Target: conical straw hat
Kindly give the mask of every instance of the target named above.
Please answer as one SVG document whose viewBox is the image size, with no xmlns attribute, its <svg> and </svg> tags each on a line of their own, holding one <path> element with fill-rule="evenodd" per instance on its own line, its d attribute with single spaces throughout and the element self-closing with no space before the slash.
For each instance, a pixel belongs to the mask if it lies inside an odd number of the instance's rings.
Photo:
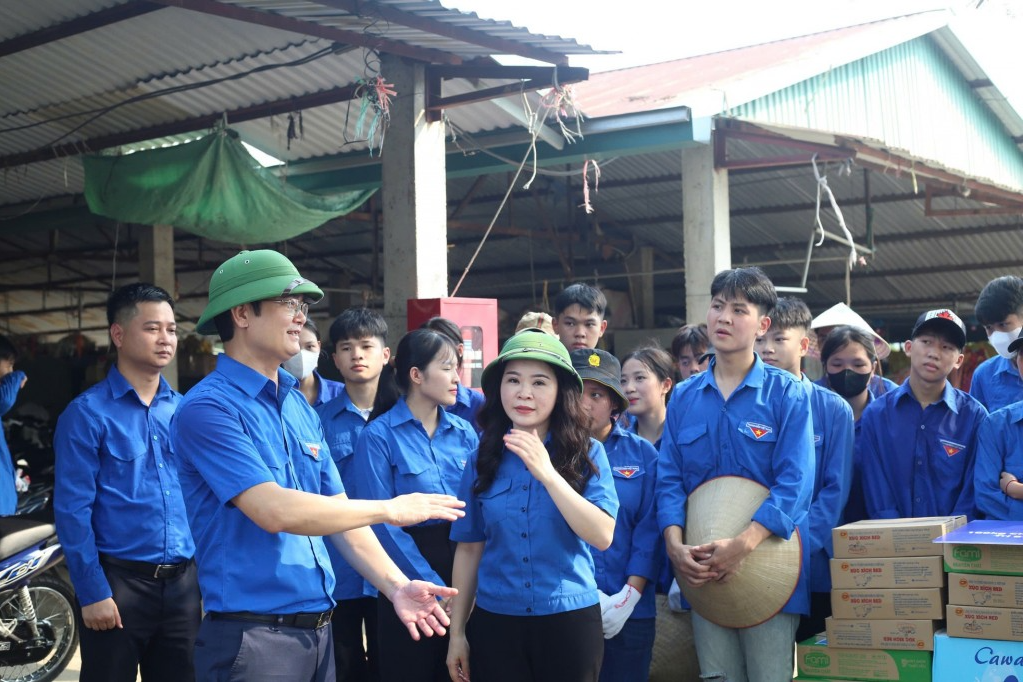
<svg viewBox="0 0 1023 682">
<path fill-rule="evenodd" d="M 789 600 L 798 582 L 802 556 L 801 540 L 797 528 L 788 541 L 772 534 L 747 556 L 736 573 L 726 582 L 711 582 L 699 587 L 693 587 L 680 580 L 682 591 L 694 610 L 704 618 L 722 627 L 745 628 L 759 624 L 776 615 Z M 738 476 L 724 476 L 707 480 L 688 496 L 685 532 L 685 544 L 695 546 L 721 539 L 733 538 L 748 526 L 754 514 L 769 494 L 768 488 L 754 481 Z"/>
</svg>

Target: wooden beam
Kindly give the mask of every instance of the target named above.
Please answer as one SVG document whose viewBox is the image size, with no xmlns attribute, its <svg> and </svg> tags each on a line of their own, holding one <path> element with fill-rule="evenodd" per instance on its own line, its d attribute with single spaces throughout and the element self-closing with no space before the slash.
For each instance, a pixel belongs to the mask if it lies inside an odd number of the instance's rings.
<svg viewBox="0 0 1023 682">
<path fill-rule="evenodd" d="M 51 147 L 47 147 L 0 157 L 0 168 L 9 168 L 30 163 L 78 155 L 121 145 L 129 144 L 212 128 L 226 115 L 230 122 L 235 123 L 264 118 L 277 114 L 285 114 L 301 109 L 307 109 L 352 100 L 358 87 L 353 85 L 328 90 L 312 94 L 244 107 L 226 112 L 219 112 L 135 130 L 87 139 Z"/>
<path fill-rule="evenodd" d="M 565 83 L 588 80 L 589 70 L 583 67 L 547 66 L 522 66 L 490 64 L 477 64 L 471 63 L 453 66 L 439 65 L 427 67 L 427 73 L 445 79 L 463 78 L 468 79 L 507 79 L 530 80 L 547 80 L 552 82 L 556 79 L 560 83 Z"/>
<path fill-rule="evenodd" d="M 123 21 L 161 9 L 162 5 L 140 1 L 133 1 L 95 12 L 18 36 L 0 43 L 0 57 L 6 56 Z"/>
<path fill-rule="evenodd" d="M 431 63 L 459 64 L 462 60 L 456 55 L 429 48 L 424 48 L 358 31 L 352 31 L 294 18 L 271 12 L 249 9 L 241 6 L 225 4 L 214 0 L 153 0 L 160 4 L 239 21 L 326 39 L 348 45 L 354 45 Z"/>
<path fill-rule="evenodd" d="M 379 18 L 392 23 L 485 48 L 496 54 L 512 54 L 547 63 L 560 64 L 568 64 L 568 56 L 541 48 L 490 35 L 479 30 L 469 29 L 453 24 L 403 11 L 392 6 L 364 0 L 315 0 L 319 4 L 343 10 L 352 14 L 369 18 Z"/>
</svg>

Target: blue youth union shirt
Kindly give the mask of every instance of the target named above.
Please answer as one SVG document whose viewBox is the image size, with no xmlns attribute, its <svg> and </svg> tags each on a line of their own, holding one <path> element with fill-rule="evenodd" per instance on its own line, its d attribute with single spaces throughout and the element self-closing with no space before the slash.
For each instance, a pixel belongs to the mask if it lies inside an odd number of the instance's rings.
<svg viewBox="0 0 1023 682">
<path fill-rule="evenodd" d="M 485 542 L 478 572 L 477 604 L 485 610 L 503 615 L 532 616 L 550 615 L 584 608 L 599 602 L 590 547 L 570 527 L 544 487 L 529 472 L 519 457 L 505 449 L 493 484 L 479 495 L 472 491 L 477 475 L 477 453 L 473 453 L 462 476 L 458 497 L 466 502 L 465 516 L 452 524 L 451 539 L 458 542 Z M 618 513 L 618 502 L 606 453 L 599 442 L 591 439 L 589 456 L 599 470 L 586 483 L 581 495 L 614 518 Z"/>
<path fill-rule="evenodd" d="M 1023 441 L 1023 401 L 992 412 L 983 422 L 978 431 L 974 483 L 977 508 L 987 519 L 1023 521 L 1023 502 L 1010 497 L 1001 491 L 1000 477 L 1003 470 L 1019 477 L 1023 476 L 1023 450 L 1020 446 Z"/>
<path fill-rule="evenodd" d="M 973 519 L 976 511 L 973 486 L 977 430 L 988 413 L 980 402 L 946 382 L 940 401 L 923 408 L 914 396 L 908 380 L 898 389 L 875 400 L 867 406 L 861 417 L 862 481 L 868 518 L 895 518 L 955 515 L 964 514 Z"/>
<path fill-rule="evenodd" d="M 485 402 L 485 398 L 483 394 L 459 383 L 457 390 L 456 402 L 452 405 L 445 408 L 448 413 L 464 419 L 479 435 L 479 428 L 476 422 L 476 418 L 479 411 Z"/>
<path fill-rule="evenodd" d="M 669 403 L 659 456 L 656 490 L 660 531 L 673 524 L 685 528 L 687 496 L 701 484 L 714 477 L 733 475 L 755 480 L 769 489 L 769 496 L 751 518 L 778 536 L 787 540 L 798 527 L 805 548 L 809 534 L 808 513 L 813 489 L 815 470 L 810 399 L 800 380 L 786 372 L 764 364 L 757 355 L 747 376 L 725 401 L 712 374 L 717 359 L 712 359 L 708 371 L 693 376 L 674 392 Z M 807 614 L 809 609 L 808 575 L 801 570 L 799 581 L 783 612 Z"/>
<path fill-rule="evenodd" d="M 12 515 L 16 512 L 17 504 L 17 493 L 15 483 L 15 473 L 12 456 L 8 448 L 2 428 L 0 428 L 0 516 Z M 14 405 L 22 383 L 26 376 L 23 371 L 12 371 L 0 379 L 0 416 L 6 414 Z"/>
<path fill-rule="evenodd" d="M 191 389 L 182 401 L 172 421 L 171 436 L 179 466 L 181 484 L 196 547 L 199 581 L 206 611 L 281 614 L 324 611 L 333 607 L 334 576 L 323 538 L 284 533 L 268 533 L 256 525 L 231 502 L 237 496 L 255 485 L 269 483 L 309 493 L 332 496 L 345 492 L 322 432 L 319 419 L 297 387 L 295 378 L 279 369 L 276 383 L 223 353 L 218 358 L 216 370 Z"/>
<path fill-rule="evenodd" d="M 970 395 L 980 401 L 990 413 L 1016 402 L 1023 400 L 1023 381 L 1013 361 L 997 355 L 986 360 L 976 367 L 971 379 Z"/>
<path fill-rule="evenodd" d="M 323 429 L 325 440 L 329 447 L 331 456 L 338 470 L 343 485 L 349 497 L 359 498 L 354 481 L 353 457 L 357 440 L 366 425 L 366 420 L 351 400 L 343 384 L 337 397 L 315 408 Z M 333 596 L 335 600 L 348 600 L 367 596 L 376 597 L 377 591 L 355 569 L 351 567 L 331 541 L 325 543 L 333 567 L 336 581 Z"/>
<path fill-rule="evenodd" d="M 657 526 L 654 496 L 657 452 L 648 441 L 624 429 L 616 423 L 604 444 L 619 504 L 612 544 L 605 552 L 591 547 L 595 568 L 595 578 L 599 589 L 609 595 L 619 592 L 632 575 L 646 578 L 648 583 L 630 618 L 653 618 L 655 614 L 655 584 L 664 560 L 663 542 Z"/>
<path fill-rule="evenodd" d="M 354 470 L 358 495 L 364 499 L 388 499 L 410 493 L 434 493 L 456 495 L 466 461 L 479 445 L 476 433 L 465 421 L 438 408 L 439 421 L 432 438 L 428 436 L 421 422 L 414 417 L 402 396 L 392 409 L 372 421 L 362 432 L 357 443 Z M 411 536 L 402 529 L 388 524 L 377 524 L 373 528 L 387 553 L 408 577 L 425 580 L 440 585 L 446 584 L 422 555 Z M 436 524 L 441 521 L 426 521 L 424 525 Z"/>
<path fill-rule="evenodd" d="M 809 563 L 811 592 L 828 592 L 831 588 L 829 561 L 833 553 L 831 529 L 842 524 L 843 515 L 851 485 L 853 461 L 854 425 L 852 409 L 842 397 L 830 390 L 812 383 L 804 376 L 801 382 L 809 394 L 811 403 L 815 460 L 815 472 L 813 494 L 809 514 Z"/>
<path fill-rule="evenodd" d="M 173 565 L 191 559 L 195 551 L 187 519 L 176 463 L 171 451 L 168 425 L 181 398 L 161 376 L 158 390 L 148 406 L 140 400 L 137 393 L 115 366 L 104 380 L 79 395 L 59 417 L 54 439 L 56 457 L 54 507 L 57 528 L 78 598 L 85 606 L 113 596 L 98 557 L 100 553 L 123 559 Z"/>
</svg>

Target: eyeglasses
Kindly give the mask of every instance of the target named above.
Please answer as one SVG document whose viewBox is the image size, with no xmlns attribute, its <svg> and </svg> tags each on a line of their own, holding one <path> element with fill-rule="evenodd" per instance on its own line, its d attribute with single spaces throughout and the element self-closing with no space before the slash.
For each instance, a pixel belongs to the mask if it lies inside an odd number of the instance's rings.
<svg viewBox="0 0 1023 682">
<path fill-rule="evenodd" d="M 300 313 L 303 315 L 307 316 L 309 308 L 309 304 L 306 302 L 294 299 L 268 299 L 268 302 L 271 302 L 285 306 L 290 314 L 294 316 Z"/>
</svg>

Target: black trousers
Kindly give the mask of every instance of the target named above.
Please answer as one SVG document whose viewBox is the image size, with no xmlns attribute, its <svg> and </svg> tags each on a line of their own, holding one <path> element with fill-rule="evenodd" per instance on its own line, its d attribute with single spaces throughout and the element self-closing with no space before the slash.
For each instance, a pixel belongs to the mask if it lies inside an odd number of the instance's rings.
<svg viewBox="0 0 1023 682">
<path fill-rule="evenodd" d="M 85 628 L 81 616 L 81 605 L 76 603 L 76 613 L 80 633 L 81 669 L 80 682 L 135 682 L 140 671 L 143 682 L 190 682 L 194 680 L 193 649 L 201 619 L 201 602 L 194 560 L 181 575 L 166 579 L 155 579 L 121 567 L 104 564 L 103 567 L 122 621 L 123 628 L 100 631 Z"/>
<path fill-rule="evenodd" d="M 825 619 L 832 615 L 831 592 L 811 592 L 810 601 L 810 616 L 800 616 L 800 623 L 796 635 L 796 642 L 801 642 L 817 634 L 825 632 Z"/>
<path fill-rule="evenodd" d="M 378 631 L 377 597 L 365 597 L 356 599 L 341 600 L 333 612 L 332 624 L 337 682 L 379 682 L 379 650 L 377 645 Z M 365 623 L 365 644 L 363 633 Z"/>
<path fill-rule="evenodd" d="M 469 619 L 467 627 L 470 661 L 470 676 L 473 681 L 488 682 L 597 682 L 603 657 L 604 639 L 599 605 L 547 616 L 510 616 L 488 612 L 477 605 Z"/>
<path fill-rule="evenodd" d="M 380 595 L 378 599 L 378 641 L 380 661 L 379 669 L 382 682 L 450 682 L 446 661 L 449 638 L 445 636 L 421 637 L 418 642 L 411 638 L 407 628 L 399 619 L 390 600 Z M 449 541 L 450 523 L 428 525 L 404 529 L 413 538 L 423 557 L 447 585 L 451 585 L 451 574 L 456 543 Z"/>
</svg>

